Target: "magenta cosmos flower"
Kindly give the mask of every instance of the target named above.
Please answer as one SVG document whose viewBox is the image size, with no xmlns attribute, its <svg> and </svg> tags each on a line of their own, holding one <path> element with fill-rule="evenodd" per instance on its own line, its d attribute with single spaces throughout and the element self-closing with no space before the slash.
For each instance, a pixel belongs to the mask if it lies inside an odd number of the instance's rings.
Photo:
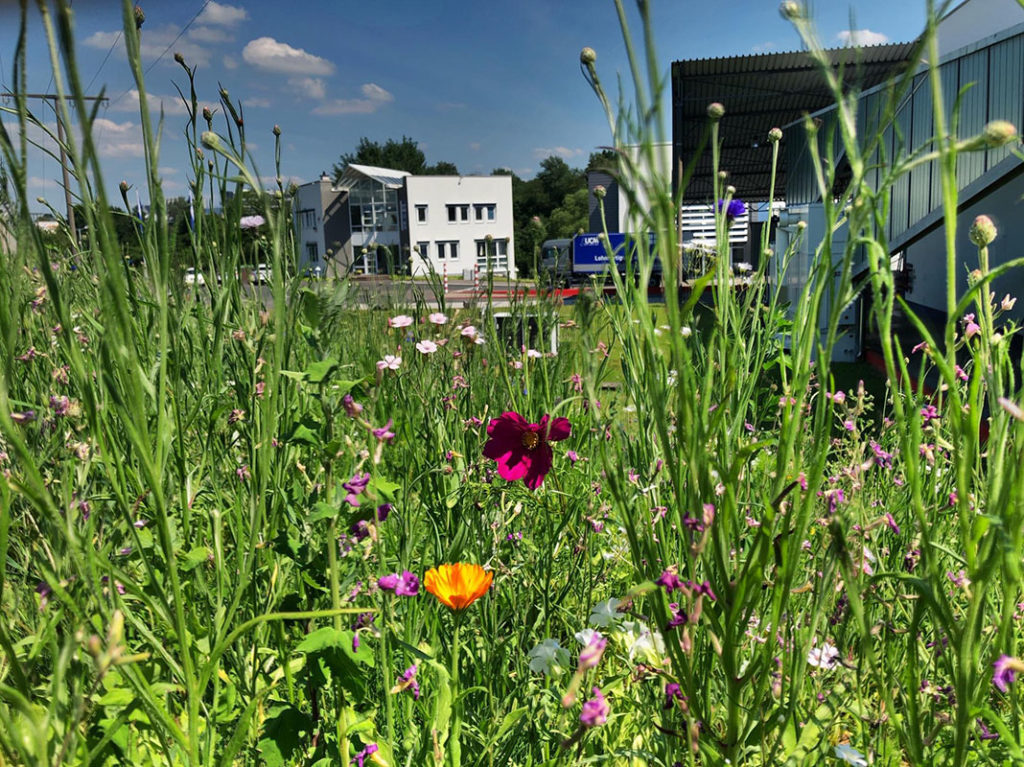
<svg viewBox="0 0 1024 767">
<path fill-rule="evenodd" d="M 487 428 L 489 439 L 483 450 L 484 456 L 497 460 L 499 476 L 511 482 L 522 479 L 528 488 L 535 489 L 539 487 L 552 466 L 553 455 L 549 443 L 566 439 L 571 434 L 571 425 L 566 418 L 559 417 L 549 420 L 549 415 L 544 415 L 538 424 L 529 423 L 516 412 L 505 412 L 499 417 L 491 420 Z"/>
</svg>

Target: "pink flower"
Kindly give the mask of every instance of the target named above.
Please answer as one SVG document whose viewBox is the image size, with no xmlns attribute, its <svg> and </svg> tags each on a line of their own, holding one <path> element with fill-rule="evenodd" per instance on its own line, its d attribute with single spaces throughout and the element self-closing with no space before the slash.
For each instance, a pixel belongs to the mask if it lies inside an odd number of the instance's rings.
<svg viewBox="0 0 1024 767">
<path fill-rule="evenodd" d="M 600 689 L 596 686 L 592 688 L 593 697 L 585 702 L 584 702 L 580 716 L 580 721 L 584 727 L 593 727 L 606 723 L 609 712 L 609 707 Z"/>
<path fill-rule="evenodd" d="M 396 435 L 391 430 L 393 423 L 393 419 L 388 419 L 387 423 L 382 427 L 371 430 L 375 437 L 384 441 L 389 442 L 393 441 Z"/>
<path fill-rule="evenodd" d="M 428 319 L 430 323 L 437 325 L 442 325 L 447 324 L 448 320 L 447 316 L 443 313 L 439 312 L 429 314 Z"/>
<path fill-rule="evenodd" d="M 412 317 L 405 315 L 398 315 L 388 319 L 388 327 L 393 328 L 402 328 L 411 326 L 414 321 Z"/>
<path fill-rule="evenodd" d="M 386 369 L 394 370 L 398 370 L 402 362 L 402 358 L 400 356 L 390 355 L 385 355 L 384 358 L 376 363 L 378 370 L 382 371 Z"/>
<path fill-rule="evenodd" d="M 418 595 L 420 582 L 418 576 L 408 570 L 403 570 L 401 574 L 397 573 L 383 576 L 378 579 L 378 585 L 382 590 L 393 591 L 396 596 L 414 596 Z"/>
<path fill-rule="evenodd" d="M 437 344 L 429 340 L 424 340 L 416 343 L 416 349 L 423 354 L 434 354 L 438 349 Z"/>
<path fill-rule="evenodd" d="M 571 433 L 571 425 L 566 418 L 556 417 L 549 422 L 549 416 L 545 414 L 537 425 L 529 423 L 519 414 L 509 411 L 490 421 L 487 428 L 489 439 L 483 450 L 484 456 L 497 460 L 499 476 L 508 481 L 523 479 L 529 489 L 539 488 L 552 466 L 553 454 L 549 443 L 566 439 Z"/>
</svg>

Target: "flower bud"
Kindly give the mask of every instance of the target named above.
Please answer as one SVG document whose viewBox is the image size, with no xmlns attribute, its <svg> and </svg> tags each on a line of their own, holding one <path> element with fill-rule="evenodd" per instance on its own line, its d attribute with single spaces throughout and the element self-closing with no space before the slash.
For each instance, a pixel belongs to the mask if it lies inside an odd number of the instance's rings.
<svg viewBox="0 0 1024 767">
<path fill-rule="evenodd" d="M 202 111 L 202 115 L 205 121 L 209 122 L 212 121 L 213 114 L 209 107 L 204 106 Z"/>
<path fill-rule="evenodd" d="M 214 131 L 204 131 L 201 135 L 201 142 L 207 149 L 216 150 L 220 149 L 221 143 L 220 137 Z"/>
<path fill-rule="evenodd" d="M 736 189 L 734 186 L 730 185 L 728 186 L 727 186 L 725 190 L 727 195 L 732 196 L 736 195 Z"/>
<path fill-rule="evenodd" d="M 141 28 L 145 21 L 146 17 L 142 9 L 138 4 L 134 8 L 134 13 L 136 28 L 137 30 L 142 29 Z"/>
<path fill-rule="evenodd" d="M 119 185 L 120 192 L 123 195 L 127 193 L 129 189 L 129 185 L 126 180 L 122 180 Z"/>
<path fill-rule="evenodd" d="M 986 124 L 982 133 L 983 139 L 986 145 L 993 148 L 1002 146 L 1013 140 L 1017 133 L 1014 125 L 1008 121 L 1002 120 L 995 120 Z"/>
<path fill-rule="evenodd" d="M 580 60 L 581 64 L 590 67 L 596 62 L 596 51 L 590 47 L 584 47 L 580 53 Z"/>
<path fill-rule="evenodd" d="M 220 98 L 226 101 L 229 97 L 229 93 L 228 90 L 222 87 L 219 91 Z"/>
<path fill-rule="evenodd" d="M 1000 307 L 1003 311 L 1012 311 L 1015 305 L 1016 301 L 1016 297 L 1011 298 L 1010 294 L 1006 294 L 1001 302 Z"/>
<path fill-rule="evenodd" d="M 279 125 L 275 124 L 273 127 L 272 131 L 274 136 L 276 137 L 280 137 L 281 133 L 281 129 Z"/>
<path fill-rule="evenodd" d="M 782 138 L 783 134 L 781 129 L 777 127 L 773 127 L 768 134 L 768 138 L 770 142 L 775 143 L 779 142 Z"/>
<path fill-rule="evenodd" d="M 719 120 L 725 115 L 725 108 L 720 102 L 714 102 L 708 105 L 707 110 L 708 117 L 713 120 Z"/>
<path fill-rule="evenodd" d="M 798 230 L 801 231 L 805 230 L 807 226 L 807 222 L 802 220 L 798 221 L 796 225 Z"/>
<path fill-rule="evenodd" d="M 803 15 L 803 6 L 796 0 L 786 0 L 780 4 L 780 13 L 786 20 L 793 21 L 799 20 Z"/>
<path fill-rule="evenodd" d="M 180 52 L 174 52 L 174 61 L 180 65 L 185 66 L 185 60 L 183 56 Z"/>
<path fill-rule="evenodd" d="M 599 199 L 605 199 L 607 192 L 606 188 L 602 185 L 596 185 L 593 190 L 595 197 Z"/>
<path fill-rule="evenodd" d="M 997 237 L 997 230 L 991 219 L 985 215 L 979 215 L 975 219 L 970 229 L 969 236 L 972 243 L 979 247 L 984 247 L 991 243 Z"/>
</svg>

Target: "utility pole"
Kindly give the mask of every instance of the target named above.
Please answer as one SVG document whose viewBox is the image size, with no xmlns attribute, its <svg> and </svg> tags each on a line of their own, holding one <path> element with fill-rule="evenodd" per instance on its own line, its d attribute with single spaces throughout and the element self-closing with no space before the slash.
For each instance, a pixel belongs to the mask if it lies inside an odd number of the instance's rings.
<svg viewBox="0 0 1024 767">
<path fill-rule="evenodd" d="M 67 223 L 74 243 L 78 245 L 78 236 L 73 207 L 68 166 L 65 149 L 63 120 L 57 108 L 58 100 L 62 97 L 58 94 L 32 93 L 25 93 L 22 97 L 47 101 L 52 100 L 57 124 L 57 131 L 62 171 L 63 184 L 65 195 Z M 95 101 L 108 102 L 108 98 L 100 96 L 82 96 L 82 101 Z M 16 94 L 9 92 L 2 92 L 0 96 L 7 98 L 17 98 Z M 76 97 L 67 94 L 64 99 L 75 99 Z"/>
</svg>

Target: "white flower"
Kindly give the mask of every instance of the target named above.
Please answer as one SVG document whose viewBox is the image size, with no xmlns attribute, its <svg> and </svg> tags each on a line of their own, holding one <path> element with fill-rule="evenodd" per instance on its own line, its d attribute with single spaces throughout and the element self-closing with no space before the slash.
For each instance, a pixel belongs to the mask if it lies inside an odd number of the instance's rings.
<svg viewBox="0 0 1024 767">
<path fill-rule="evenodd" d="M 603 636 L 599 632 L 592 628 L 587 628 L 575 633 L 574 638 L 584 647 L 589 645 L 595 638 L 599 639 Z"/>
<path fill-rule="evenodd" d="M 477 336 L 473 338 L 473 342 L 477 345 L 483 345 L 487 342 L 485 340 L 482 336 L 478 335 Z"/>
<path fill-rule="evenodd" d="M 683 337 L 690 337 L 692 334 L 692 329 L 687 326 L 682 326 L 680 330 Z"/>
<path fill-rule="evenodd" d="M 839 759 L 855 767 L 868 767 L 868 762 L 864 755 L 857 750 L 846 744 L 835 745 L 835 756 Z"/>
<path fill-rule="evenodd" d="M 542 673 L 546 675 L 559 674 L 568 667 L 570 656 L 568 650 L 562 648 L 557 640 L 549 638 L 539 643 L 528 653 L 530 670 L 536 673 Z"/>
<path fill-rule="evenodd" d="M 651 665 L 659 665 L 664 658 L 667 651 L 661 633 L 653 631 L 645 623 L 638 621 L 627 621 L 622 624 L 623 639 L 629 648 L 629 655 L 632 662 L 637 655 L 643 661 Z"/>
<path fill-rule="evenodd" d="M 473 325 L 468 325 L 461 329 L 461 335 L 468 338 L 473 339 L 477 337 L 478 333 L 477 329 Z"/>
<path fill-rule="evenodd" d="M 442 325 L 446 324 L 448 320 L 447 316 L 443 313 L 439 312 L 435 312 L 428 315 L 428 319 L 430 323 L 437 325 Z"/>
<path fill-rule="evenodd" d="M 388 319 L 388 326 L 394 328 L 401 328 L 411 326 L 414 322 L 413 318 L 407 315 L 398 315 Z"/>
<path fill-rule="evenodd" d="M 829 669 L 833 668 L 839 660 L 840 654 L 837 648 L 826 641 L 819 647 L 815 647 L 810 650 L 808 654 L 807 661 L 809 665 L 820 668 Z"/>
<path fill-rule="evenodd" d="M 382 371 L 386 369 L 394 370 L 398 370 L 402 362 L 402 358 L 400 356 L 390 355 L 385 355 L 384 358 L 376 363 L 378 370 Z"/>
<path fill-rule="evenodd" d="M 750 272 L 753 268 L 751 263 L 745 262 L 739 262 L 733 265 L 735 269 L 740 272 Z"/>
<path fill-rule="evenodd" d="M 591 625 L 603 628 L 614 625 L 619 620 L 620 616 L 617 612 L 617 608 L 622 603 L 618 599 L 613 597 L 603 602 L 599 602 L 593 607 L 588 621 Z"/>
<path fill-rule="evenodd" d="M 529 349 L 526 353 L 526 357 L 533 359 L 538 359 L 543 356 L 541 352 L 537 350 L 533 349 Z"/>
<path fill-rule="evenodd" d="M 677 381 L 678 371 L 674 369 L 668 370 L 667 381 L 668 386 L 673 387 L 676 385 Z"/>
<path fill-rule="evenodd" d="M 429 340 L 423 340 L 423 341 L 416 343 L 416 349 L 423 354 L 434 354 L 438 349 L 437 344 Z"/>
</svg>

